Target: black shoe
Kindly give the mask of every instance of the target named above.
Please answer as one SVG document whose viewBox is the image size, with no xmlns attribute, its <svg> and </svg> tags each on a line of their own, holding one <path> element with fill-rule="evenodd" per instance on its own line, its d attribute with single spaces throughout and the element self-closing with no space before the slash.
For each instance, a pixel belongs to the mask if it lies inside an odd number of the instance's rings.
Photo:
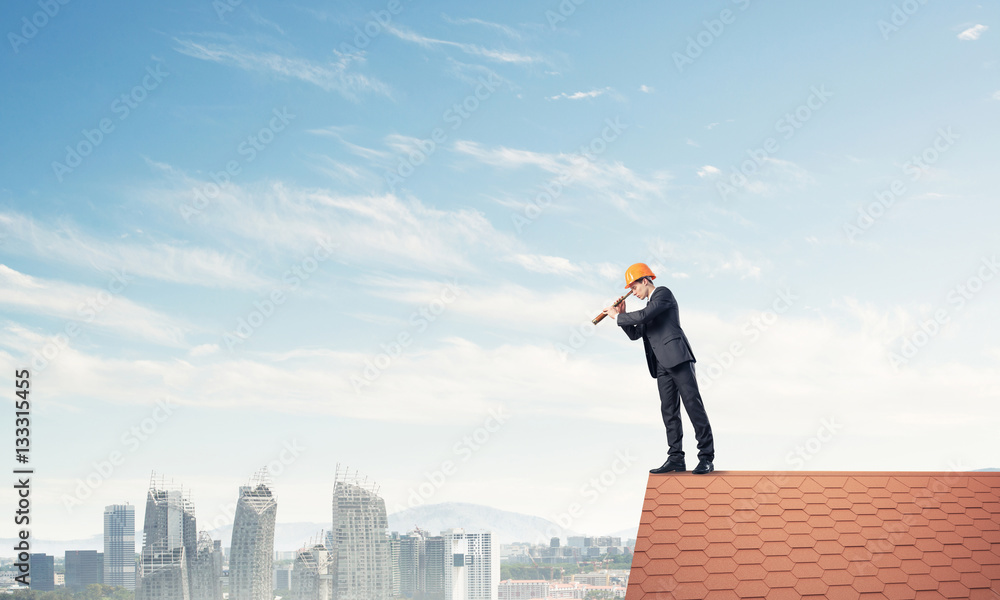
<svg viewBox="0 0 1000 600">
<path fill-rule="evenodd" d="M 700 460 L 699 463 L 695 469 L 693 469 L 692 473 L 697 474 L 706 474 L 714 471 L 714 466 L 712 461 L 708 460 Z"/>
<path fill-rule="evenodd" d="M 658 474 L 670 472 L 683 472 L 687 470 L 684 462 L 672 459 L 668 459 L 664 464 L 659 467 L 648 471 L 652 474 Z"/>
</svg>

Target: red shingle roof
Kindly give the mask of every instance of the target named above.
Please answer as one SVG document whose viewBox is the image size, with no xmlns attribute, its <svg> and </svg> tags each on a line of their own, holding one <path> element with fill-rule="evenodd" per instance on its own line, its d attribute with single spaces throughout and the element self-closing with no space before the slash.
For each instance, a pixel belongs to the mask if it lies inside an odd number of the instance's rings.
<svg viewBox="0 0 1000 600">
<path fill-rule="evenodd" d="M 889 599 L 950 598 L 1000 600 L 1000 472 L 719 472 L 706 475 L 679 473 L 650 476 L 625 600 L 679 599 L 724 600 L 743 598 Z"/>
</svg>

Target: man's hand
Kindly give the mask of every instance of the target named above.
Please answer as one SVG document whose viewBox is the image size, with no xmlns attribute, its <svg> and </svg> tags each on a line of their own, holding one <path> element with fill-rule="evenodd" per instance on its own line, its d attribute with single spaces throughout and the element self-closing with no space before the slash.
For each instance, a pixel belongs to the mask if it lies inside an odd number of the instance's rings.
<svg viewBox="0 0 1000 600">
<path fill-rule="evenodd" d="M 613 319 L 616 319 L 617 315 L 625 312 L 625 303 L 624 301 L 616 306 L 613 305 L 606 308 L 604 311 L 605 314 Z"/>
</svg>

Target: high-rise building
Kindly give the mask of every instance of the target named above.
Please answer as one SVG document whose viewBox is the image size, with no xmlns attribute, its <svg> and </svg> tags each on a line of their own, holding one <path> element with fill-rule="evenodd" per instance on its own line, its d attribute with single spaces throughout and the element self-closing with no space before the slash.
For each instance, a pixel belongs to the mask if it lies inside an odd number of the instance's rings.
<svg viewBox="0 0 1000 600">
<path fill-rule="evenodd" d="M 287 567 L 275 567 L 274 572 L 273 586 L 275 590 L 282 591 L 291 591 L 292 587 L 292 572 L 293 568 Z"/>
<path fill-rule="evenodd" d="M 498 587 L 500 572 L 499 554 L 491 532 L 468 533 L 461 529 L 452 529 L 441 532 L 445 541 L 445 548 L 450 550 L 450 565 L 446 564 L 445 575 L 445 600 L 498 600 Z"/>
<path fill-rule="evenodd" d="M 103 583 L 103 554 L 92 550 L 66 550 L 64 561 L 65 587 L 75 590 L 81 590 L 89 585 Z"/>
<path fill-rule="evenodd" d="M 269 487 L 266 469 L 260 469 L 247 486 L 241 486 L 234 519 L 229 564 L 229 600 L 271 600 L 273 596 L 273 580 L 274 531 L 276 512 L 276 502 Z"/>
<path fill-rule="evenodd" d="M 451 543 L 442 536 L 429 536 L 424 539 L 425 553 L 425 562 L 421 567 L 424 577 L 424 595 L 429 600 L 445 600 L 451 592 L 450 587 L 452 575 L 451 571 L 453 561 Z"/>
<path fill-rule="evenodd" d="M 29 587 L 31 590 L 44 591 L 53 591 L 55 586 L 54 556 L 49 555 L 42 553 L 30 554 L 29 559 L 29 566 L 30 572 Z"/>
<path fill-rule="evenodd" d="M 221 548 L 221 541 L 212 539 L 207 532 L 201 531 L 198 535 L 198 539 L 195 554 L 189 558 L 189 579 L 191 600 L 222 600 L 222 586 L 223 560 Z"/>
<path fill-rule="evenodd" d="M 126 505 L 110 505 L 105 507 L 104 516 L 104 565 L 103 581 L 105 585 L 121 587 L 130 590 L 135 590 L 136 584 L 135 545 L 135 519 L 134 506 Z"/>
<path fill-rule="evenodd" d="M 426 559 L 425 532 L 416 530 L 405 535 L 399 536 L 399 550 L 396 562 L 400 576 L 399 595 L 406 598 L 411 598 L 425 592 L 425 563 Z"/>
<path fill-rule="evenodd" d="M 144 522 L 143 546 L 140 558 L 140 569 L 139 584 L 136 594 L 136 600 L 190 600 L 189 560 L 197 551 L 197 534 L 193 506 L 181 487 L 168 484 L 162 479 L 157 480 L 154 474 L 148 491 Z"/>
<path fill-rule="evenodd" d="M 398 597 L 426 600 L 497 600 L 500 571 L 500 559 L 498 549 L 491 532 L 469 533 L 461 529 L 449 529 L 435 537 L 418 528 L 406 535 L 400 536 L 394 533 L 389 542 L 398 541 L 398 553 L 394 558 L 394 568 L 398 568 L 399 578 Z"/>
<path fill-rule="evenodd" d="M 400 595 L 401 584 L 400 563 L 399 565 L 401 543 L 399 533 L 393 532 L 388 538 L 388 551 L 389 555 L 391 583 L 389 592 L 392 598 L 398 598 Z"/>
<path fill-rule="evenodd" d="M 183 546 L 172 548 L 156 545 L 148 547 L 144 546 L 140 559 L 140 573 L 138 586 L 136 592 L 136 600 L 190 600 L 190 590 L 186 560 L 186 554 Z"/>
<path fill-rule="evenodd" d="M 299 550 L 296 555 L 291 578 L 292 582 L 292 600 L 333 600 L 335 579 L 337 567 L 334 555 L 323 544 L 317 544 L 310 547 Z"/>
<path fill-rule="evenodd" d="M 469 600 L 468 591 L 468 572 L 466 564 L 468 549 L 468 542 L 460 530 L 453 529 L 442 532 L 445 545 L 445 591 L 444 600 Z"/>
<path fill-rule="evenodd" d="M 384 500 L 377 495 L 377 486 L 362 479 L 357 475 L 341 474 L 338 469 L 333 495 L 332 530 L 334 545 L 333 550 L 337 565 L 336 600 L 387 600 L 391 597 L 392 587 L 391 564 L 387 532 L 387 520 Z"/>
</svg>

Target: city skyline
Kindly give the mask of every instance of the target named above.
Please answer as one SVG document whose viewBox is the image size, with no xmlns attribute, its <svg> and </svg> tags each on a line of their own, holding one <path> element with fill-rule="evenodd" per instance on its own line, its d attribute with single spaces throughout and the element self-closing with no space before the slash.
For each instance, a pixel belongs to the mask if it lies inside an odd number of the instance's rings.
<svg viewBox="0 0 1000 600">
<path fill-rule="evenodd" d="M 182 475 L 205 529 L 229 526 L 242 477 L 267 465 L 284 523 L 325 523 L 336 461 L 376 476 L 387 511 L 461 502 L 544 518 L 569 531 L 607 535 L 637 525 L 649 469 L 664 463 L 666 447 L 655 382 L 645 368 L 643 348 L 609 321 L 590 321 L 623 291 L 625 268 L 645 261 L 676 299 L 713 429 L 718 471 L 961 471 L 1000 467 L 994 433 L 1000 426 L 1000 263 L 994 181 L 1000 133 L 1000 6 L 965 0 L 944 3 L 852 0 L 834 4 L 743 0 L 615 5 L 566 1 L 472 5 L 452 0 L 372 0 L 335 6 L 310 0 L 279 5 L 186 0 L 137 6 L 114 0 L 96 5 L 48 2 L 4 5 L 0 159 L 0 363 L 8 374 L 30 370 L 30 450 L 20 454 L 32 470 L 30 533 L 37 539 L 80 539 L 97 533 L 106 505 L 145 506 L 149 471 Z M 0 503 L 14 505 L 16 491 L 4 488 Z"/>
<path fill-rule="evenodd" d="M 135 546 L 135 539 L 143 540 L 145 536 L 144 528 L 136 530 L 134 524 L 135 506 L 130 504 L 106 506 L 104 519 L 105 529 L 103 534 L 96 533 L 89 538 L 95 546 L 92 550 L 103 549 L 105 556 L 120 554 L 122 548 L 132 544 L 132 556 L 140 556 L 143 545 Z M 198 491 L 179 483 L 174 478 L 153 472 L 149 480 L 157 482 L 153 487 L 163 488 L 157 495 L 162 501 L 183 507 L 182 512 L 187 515 L 187 531 L 192 531 L 193 524 L 198 523 L 195 503 L 191 499 Z M 197 548 L 201 548 L 204 544 L 203 537 L 207 536 L 215 543 L 223 542 L 223 549 L 231 549 L 231 545 L 224 544 L 230 539 L 234 530 L 236 510 L 239 504 L 238 497 L 229 511 L 223 511 L 223 518 L 228 514 L 228 519 L 215 520 L 217 526 L 206 529 L 198 524 Z M 544 531 L 540 529 L 528 539 L 518 539 L 516 543 L 536 542 L 542 545 L 549 543 L 551 531 L 558 531 L 561 539 L 570 545 L 573 538 L 582 540 L 582 536 L 598 538 L 605 534 L 593 532 L 578 532 L 562 530 L 557 523 L 548 522 Z M 135 582 L 135 565 L 128 560 L 104 560 L 104 570 L 106 581 L 124 581 L 124 587 Z M 79 545 L 82 540 L 45 540 L 45 543 L 64 543 L 58 551 L 46 550 L 50 555 L 54 551 L 58 557 L 67 551 L 89 550 Z M 312 535 L 283 548 L 275 547 L 275 551 L 293 552 L 310 547 L 316 536 Z M 438 526 L 441 531 L 458 527 L 474 532 L 487 531 L 488 527 L 471 527 L 461 524 L 463 519 L 459 518 Z M 132 571 L 123 575 L 114 576 L 108 573 L 120 563 L 119 569 L 133 567 Z M 295 526 L 300 529 L 303 522 L 286 522 L 275 520 L 274 527 Z M 154 525 L 154 539 L 166 534 L 168 527 Z M 327 543 L 331 535 L 327 523 L 309 523 L 317 526 L 316 531 L 322 530 L 327 532 Z M 261 481 L 266 478 L 266 468 L 254 474 L 253 481 Z M 409 531 L 406 527 L 389 528 L 389 532 L 404 533 Z M 502 509 L 481 504 L 480 508 L 505 513 Z M 148 488 L 146 495 L 147 504 L 151 501 Z M 533 515 L 520 515 L 529 519 L 538 517 Z M 247 485 L 239 485 L 238 489 L 243 490 Z M 387 513 L 387 517 L 399 513 Z M 451 506 L 450 502 L 440 506 Z M 425 505 L 430 509 L 436 505 Z"/>
</svg>

